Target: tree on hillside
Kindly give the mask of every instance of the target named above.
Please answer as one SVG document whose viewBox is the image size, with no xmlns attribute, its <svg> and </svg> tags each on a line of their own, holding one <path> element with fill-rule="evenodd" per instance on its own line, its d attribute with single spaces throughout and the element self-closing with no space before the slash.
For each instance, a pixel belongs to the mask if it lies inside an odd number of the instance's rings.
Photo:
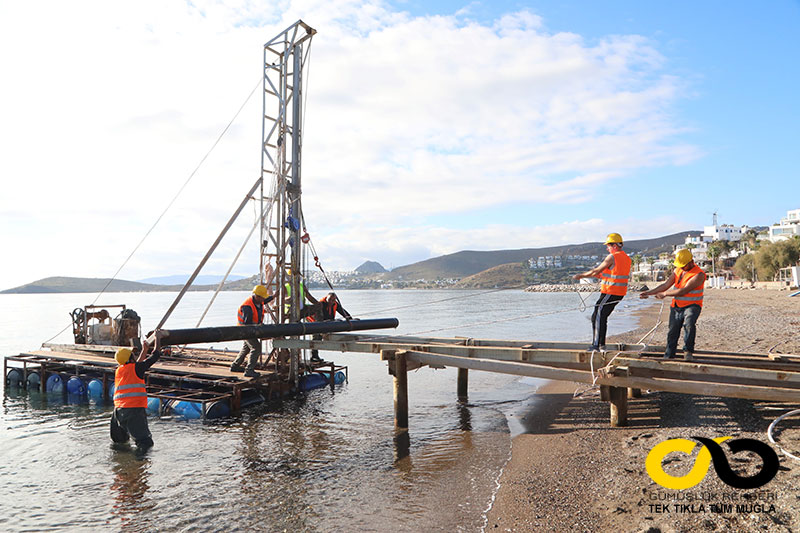
<svg viewBox="0 0 800 533">
<path fill-rule="evenodd" d="M 646 262 L 648 263 L 650 272 L 651 281 L 655 281 L 653 266 L 656 261 L 656 258 L 652 256 L 646 258 Z"/>
<path fill-rule="evenodd" d="M 763 245 L 759 249 L 755 256 L 755 260 L 758 271 L 759 278 L 763 280 L 770 280 L 774 278 L 779 269 L 797 264 L 800 257 L 800 239 L 791 239 Z"/>
<path fill-rule="evenodd" d="M 642 255 L 638 253 L 631 258 L 633 266 L 633 270 L 634 272 L 638 271 L 638 266 L 642 263 L 643 259 Z"/>
<path fill-rule="evenodd" d="M 758 247 L 758 243 L 757 232 L 752 229 L 748 229 L 742 236 L 739 242 L 740 249 L 746 253 L 749 253 L 756 250 Z"/>
<path fill-rule="evenodd" d="M 755 254 L 749 253 L 739 257 L 733 267 L 734 273 L 739 277 L 752 282 L 756 281 L 755 262 L 754 260 Z"/>
</svg>

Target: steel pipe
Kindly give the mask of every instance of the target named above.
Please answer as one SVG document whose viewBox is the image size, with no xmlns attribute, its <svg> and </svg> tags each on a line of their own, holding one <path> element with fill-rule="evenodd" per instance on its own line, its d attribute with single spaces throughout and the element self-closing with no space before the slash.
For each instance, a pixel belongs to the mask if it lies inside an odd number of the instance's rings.
<svg viewBox="0 0 800 533">
<path fill-rule="evenodd" d="M 255 338 L 263 339 L 268 338 L 287 337 L 338 332 L 357 331 L 377 329 L 396 328 L 399 324 L 398 319 L 394 318 L 342 321 L 308 322 L 277 324 L 249 325 L 180 329 L 161 330 L 161 346 L 190 344 L 241 340 Z M 156 338 L 152 331 L 148 336 L 147 342 L 152 345 Z"/>
</svg>

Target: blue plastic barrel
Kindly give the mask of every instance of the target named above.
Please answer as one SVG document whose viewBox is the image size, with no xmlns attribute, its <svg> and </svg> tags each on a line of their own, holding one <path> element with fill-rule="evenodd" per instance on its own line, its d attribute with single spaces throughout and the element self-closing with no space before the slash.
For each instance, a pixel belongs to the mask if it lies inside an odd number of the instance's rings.
<svg viewBox="0 0 800 533">
<path fill-rule="evenodd" d="M 202 404 L 199 402 L 195 402 L 176 400 L 170 400 L 168 403 L 168 408 L 173 412 L 178 415 L 188 419 L 199 419 L 203 417 Z"/>
<path fill-rule="evenodd" d="M 205 418 L 210 419 L 223 418 L 229 416 L 231 412 L 229 402 L 228 400 L 219 400 L 207 404 L 206 409 Z"/>
<path fill-rule="evenodd" d="M 40 376 L 39 372 L 35 371 L 33 372 L 29 372 L 27 379 L 27 390 L 39 390 L 41 385 Z"/>
<path fill-rule="evenodd" d="M 322 375 L 317 373 L 310 373 L 312 374 L 307 374 L 299 378 L 299 386 L 300 390 L 306 391 L 314 389 L 323 387 L 329 384 L 329 379 Z"/>
<path fill-rule="evenodd" d="M 87 391 L 86 386 L 86 382 L 81 378 L 77 376 L 73 376 L 68 379 L 66 387 L 68 394 L 77 396 L 81 396 L 85 395 Z"/>
<path fill-rule="evenodd" d="M 21 387 L 24 382 L 24 372 L 22 368 L 10 368 L 7 373 L 6 378 L 6 382 L 8 386 L 13 388 L 17 388 Z"/>
<path fill-rule="evenodd" d="M 103 401 L 103 384 L 102 380 L 97 378 L 92 378 L 88 383 L 86 387 L 88 396 L 91 400 L 98 401 Z"/>
<path fill-rule="evenodd" d="M 46 382 L 46 386 L 45 387 L 47 392 L 62 393 L 66 390 L 66 385 L 64 377 L 56 373 L 49 376 Z"/>
<path fill-rule="evenodd" d="M 115 384 L 113 380 L 109 380 L 107 384 L 108 394 L 108 398 L 113 401 L 114 392 L 115 388 Z"/>
<path fill-rule="evenodd" d="M 147 400 L 148 401 L 146 411 L 147 409 L 147 414 L 152 415 L 160 415 L 162 402 L 160 398 L 152 397 L 148 397 Z"/>
<path fill-rule="evenodd" d="M 345 373 L 341 371 L 337 371 L 334 375 L 334 382 L 335 384 L 339 384 L 343 383 L 346 379 Z M 320 374 L 325 377 L 325 379 L 329 382 L 330 377 L 330 373 L 328 372 L 321 372 Z"/>
</svg>

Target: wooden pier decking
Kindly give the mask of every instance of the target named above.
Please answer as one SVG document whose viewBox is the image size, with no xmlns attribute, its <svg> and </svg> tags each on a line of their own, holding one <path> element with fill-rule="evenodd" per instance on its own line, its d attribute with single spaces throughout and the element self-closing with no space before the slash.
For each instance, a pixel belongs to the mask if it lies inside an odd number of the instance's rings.
<svg viewBox="0 0 800 533">
<path fill-rule="evenodd" d="M 329 334 L 323 340 L 275 339 L 272 345 L 278 348 L 311 348 L 330 351 L 375 353 L 388 363 L 390 374 L 394 376 L 395 398 L 395 425 L 400 430 L 408 428 L 408 394 L 406 372 L 423 366 L 458 368 L 457 393 L 460 398 L 467 397 L 469 369 L 516 375 L 600 385 L 602 399 L 610 402 L 611 426 L 627 425 L 627 401 L 629 397 L 637 397 L 643 389 L 702 395 L 788 402 L 800 402 L 800 355 L 778 354 L 748 354 L 697 350 L 693 360 L 663 359 L 664 347 L 635 344 L 609 344 L 605 352 L 587 352 L 585 344 L 554 342 L 491 340 L 483 339 L 341 334 Z"/>
</svg>

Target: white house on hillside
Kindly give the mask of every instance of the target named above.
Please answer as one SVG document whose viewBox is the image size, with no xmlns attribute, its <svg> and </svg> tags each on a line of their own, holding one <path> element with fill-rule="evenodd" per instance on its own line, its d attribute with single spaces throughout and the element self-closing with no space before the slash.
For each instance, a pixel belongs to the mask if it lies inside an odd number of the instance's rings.
<svg viewBox="0 0 800 533">
<path fill-rule="evenodd" d="M 787 211 L 786 217 L 781 219 L 780 223 L 772 225 L 769 229 L 769 233 L 768 237 L 771 242 L 775 242 L 788 239 L 795 235 L 800 235 L 800 209 Z"/>
</svg>

